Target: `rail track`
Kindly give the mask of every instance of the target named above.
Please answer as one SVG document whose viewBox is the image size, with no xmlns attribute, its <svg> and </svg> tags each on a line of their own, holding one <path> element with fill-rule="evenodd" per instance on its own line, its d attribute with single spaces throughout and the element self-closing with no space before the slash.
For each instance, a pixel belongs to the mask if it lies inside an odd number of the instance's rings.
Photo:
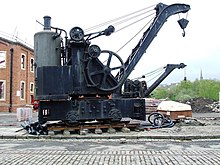
<svg viewBox="0 0 220 165">
<path fill-rule="evenodd" d="M 25 129 L 29 134 L 36 135 L 44 135 L 61 133 L 64 134 L 78 134 L 83 135 L 89 133 L 101 134 L 104 132 L 112 133 L 116 133 L 117 131 L 121 131 L 125 133 L 129 133 L 131 131 L 140 131 L 146 129 L 153 129 L 167 127 L 171 127 L 174 125 L 175 121 L 173 121 L 166 116 L 158 112 L 152 112 L 148 117 L 148 121 L 135 120 L 127 119 L 122 118 L 120 121 L 111 121 L 107 120 L 93 121 L 82 121 L 74 123 L 63 122 L 61 121 L 48 122 L 44 124 L 41 124 L 38 122 L 31 123 L 25 122 L 22 125 L 23 129 Z"/>
</svg>

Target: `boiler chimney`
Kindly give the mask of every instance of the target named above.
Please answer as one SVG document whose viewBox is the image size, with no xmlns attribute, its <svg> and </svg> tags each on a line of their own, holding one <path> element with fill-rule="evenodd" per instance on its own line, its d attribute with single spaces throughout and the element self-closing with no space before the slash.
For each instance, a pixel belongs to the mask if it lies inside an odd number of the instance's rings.
<svg viewBox="0 0 220 165">
<path fill-rule="evenodd" d="M 51 17 L 49 16 L 45 16 L 43 17 L 44 19 L 44 30 L 51 30 Z"/>
</svg>

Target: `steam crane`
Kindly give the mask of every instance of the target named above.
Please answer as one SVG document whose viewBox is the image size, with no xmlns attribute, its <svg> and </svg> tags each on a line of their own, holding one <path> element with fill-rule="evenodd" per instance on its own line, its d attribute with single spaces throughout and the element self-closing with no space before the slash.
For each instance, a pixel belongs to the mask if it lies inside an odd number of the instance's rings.
<svg viewBox="0 0 220 165">
<path fill-rule="evenodd" d="M 123 117 L 127 117 L 141 120 L 145 120 L 145 100 L 142 98 L 124 98 L 122 92 L 122 87 L 125 82 L 167 19 L 172 15 L 180 13 L 185 13 L 190 10 L 190 6 L 185 4 L 177 4 L 167 5 L 160 3 L 156 6 L 156 16 L 148 29 L 144 32 L 143 36 L 132 51 L 132 53 L 124 63 L 119 55 L 109 50 L 103 50 L 97 45 L 92 45 L 91 40 L 103 35 L 109 36 L 116 30 L 112 25 L 102 31 L 87 34 L 79 27 L 73 27 L 69 33 L 69 39 L 65 30 L 58 28 L 52 27 L 50 23 L 51 18 L 48 16 L 44 16 L 44 30 L 35 34 L 34 39 L 34 43 L 36 67 L 35 77 L 36 91 L 36 99 L 39 100 L 38 113 L 39 123 L 43 124 L 49 121 L 61 121 L 70 124 L 77 124 L 81 122 L 96 120 L 99 121 L 120 121 Z M 183 31 L 189 22 L 185 19 L 180 19 L 179 23 Z M 61 35 L 63 31 L 65 35 L 64 41 Z M 156 82 L 155 86 L 159 85 Z M 146 93 L 149 93 L 150 88 Z M 55 32 L 51 30 L 53 28 Z"/>
</svg>

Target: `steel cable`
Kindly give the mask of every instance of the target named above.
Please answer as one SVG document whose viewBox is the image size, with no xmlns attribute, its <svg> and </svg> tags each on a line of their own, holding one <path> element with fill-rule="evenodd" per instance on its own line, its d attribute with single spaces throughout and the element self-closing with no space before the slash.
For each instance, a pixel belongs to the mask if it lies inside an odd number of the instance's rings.
<svg viewBox="0 0 220 165">
<path fill-rule="evenodd" d="M 148 23 L 141 28 L 133 37 L 126 42 L 123 46 L 119 48 L 116 52 L 117 53 L 121 50 L 133 40 L 137 35 L 141 33 L 141 31 L 143 31 L 146 27 L 154 18 L 153 18 L 149 21 L 148 22 Z M 117 31 L 117 32 L 128 27 L 128 26 L 126 26 L 122 28 Z M 129 25 L 129 26 L 135 24 L 133 23 Z M 143 19 L 144 18 L 140 19 L 143 20 Z M 133 54 L 129 55 L 132 56 L 132 55 Z M 139 19 L 138 21 L 140 21 Z M 133 53 L 134 55 L 134 52 Z"/>
<path fill-rule="evenodd" d="M 144 75 L 144 77 L 149 77 L 159 72 L 161 72 L 158 74 L 161 74 L 162 70 L 166 68 L 164 67 L 160 67 L 156 69 L 141 76 L 142 79 Z M 140 77 L 136 78 L 131 79 L 133 80 L 141 78 Z"/>
<path fill-rule="evenodd" d="M 147 82 L 147 83 L 151 81 L 156 78 L 164 72 L 162 70 L 161 72 L 149 80 L 145 82 Z"/>
<path fill-rule="evenodd" d="M 155 10 L 151 8 L 156 6 L 154 5 L 152 5 L 150 6 L 137 11 L 125 15 L 100 24 L 94 26 L 86 29 L 84 30 L 87 31 L 87 32 L 95 29 L 108 24 L 108 25 L 110 24 L 114 26 L 124 25 L 124 26 L 117 30 L 115 33 L 123 30 L 143 20 L 144 20 L 149 17 L 155 15 Z M 117 53 L 130 43 L 137 35 L 141 33 L 154 18 L 154 17 L 150 19 L 147 24 L 146 24 L 132 37 L 122 46 L 115 52 Z M 153 10 L 153 13 L 148 14 L 148 15 L 141 18 L 139 17 L 147 13 L 152 12 Z M 125 25 L 128 21 L 129 23 L 126 25 Z M 133 54 L 134 52 L 130 53 Z M 137 19 L 138 18 L 140 19 Z M 137 20 L 134 20 L 135 19 Z M 131 21 L 132 20 L 134 21 Z"/>
<path fill-rule="evenodd" d="M 156 5 L 152 5 L 148 7 L 147 7 L 131 13 L 125 15 L 111 20 L 107 21 L 103 23 L 101 23 L 97 25 L 90 27 L 84 30 L 86 31 L 87 31 L 87 32 L 98 28 L 103 26 L 108 25 L 119 20 L 123 19 L 127 17 L 135 14 L 147 9 L 154 7 Z M 150 11 L 153 9 L 149 10 Z"/>
<path fill-rule="evenodd" d="M 121 28 L 116 31 L 115 32 L 115 33 L 120 31 L 132 25 L 134 25 L 134 24 L 139 22 L 155 14 L 155 13 L 155 12 L 148 15 L 133 22 L 127 25 L 125 25 L 125 26 Z M 149 25 L 149 23 L 152 19 L 153 20 L 154 17 L 150 19 L 150 21 L 147 21 L 149 22 L 144 26 L 145 28 L 148 23 Z M 142 27 L 142 29 L 143 29 L 143 28 Z"/>
</svg>

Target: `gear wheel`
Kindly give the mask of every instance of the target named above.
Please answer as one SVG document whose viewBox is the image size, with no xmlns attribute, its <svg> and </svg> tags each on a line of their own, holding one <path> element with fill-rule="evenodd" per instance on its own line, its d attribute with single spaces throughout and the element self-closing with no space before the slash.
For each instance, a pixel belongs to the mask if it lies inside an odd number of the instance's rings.
<svg viewBox="0 0 220 165">
<path fill-rule="evenodd" d="M 124 73 L 125 67 L 123 61 L 120 56 L 115 53 L 111 51 L 105 50 L 103 50 L 99 53 L 98 57 L 100 58 L 95 58 L 88 61 L 87 68 L 87 72 L 88 78 L 92 85 L 96 86 L 99 89 L 103 91 L 111 91 L 116 89 L 121 86 L 121 82 L 120 81 L 125 74 Z M 119 75 L 116 73 L 120 73 Z"/>
<path fill-rule="evenodd" d="M 122 116 L 121 111 L 115 108 L 110 110 L 108 115 L 110 119 L 111 117 L 112 121 L 118 121 L 122 119 Z"/>
<path fill-rule="evenodd" d="M 68 123 L 73 123 L 77 122 L 77 121 L 79 118 L 79 114 L 75 111 L 69 111 L 66 115 L 66 119 Z"/>
</svg>

